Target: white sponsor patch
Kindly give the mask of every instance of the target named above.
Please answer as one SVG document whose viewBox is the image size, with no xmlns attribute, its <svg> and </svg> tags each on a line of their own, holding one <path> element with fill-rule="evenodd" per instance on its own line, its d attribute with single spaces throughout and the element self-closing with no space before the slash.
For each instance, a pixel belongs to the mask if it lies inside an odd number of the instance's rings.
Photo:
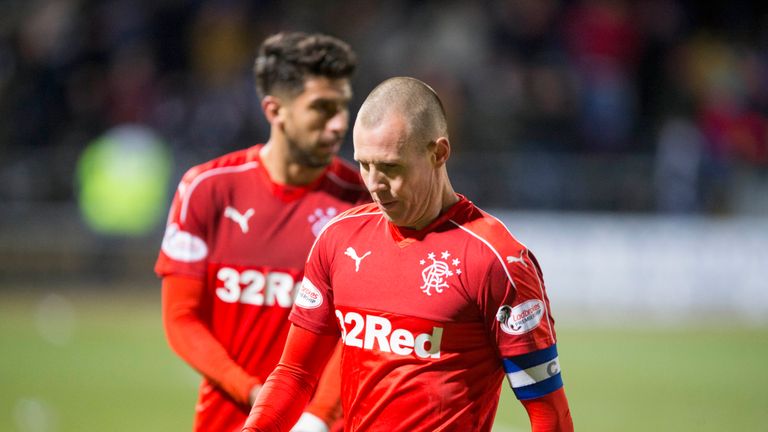
<svg viewBox="0 0 768 432">
<path fill-rule="evenodd" d="M 322 305 L 323 301 L 323 297 L 320 291 L 310 280 L 305 277 L 302 281 L 301 286 L 298 292 L 294 303 L 295 305 L 303 308 L 312 309 L 316 308 Z"/>
<path fill-rule="evenodd" d="M 540 323 L 544 315 L 544 303 L 536 299 L 532 299 L 524 302 L 514 307 L 506 305 L 502 305 L 497 312 L 496 319 L 500 322 L 500 326 L 503 331 L 509 334 L 518 335 L 526 333 L 536 328 Z"/>
<path fill-rule="evenodd" d="M 199 261 L 207 257 L 208 249 L 204 241 L 200 238 L 188 232 L 180 230 L 178 225 L 174 223 L 167 227 L 162 243 L 161 248 L 166 255 L 175 260 L 183 262 L 192 262 Z"/>
</svg>

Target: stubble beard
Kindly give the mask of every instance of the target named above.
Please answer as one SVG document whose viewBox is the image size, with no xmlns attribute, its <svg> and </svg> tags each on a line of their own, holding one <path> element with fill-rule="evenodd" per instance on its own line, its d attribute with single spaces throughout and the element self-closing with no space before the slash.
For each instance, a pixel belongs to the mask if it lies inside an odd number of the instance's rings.
<svg viewBox="0 0 768 432">
<path fill-rule="evenodd" d="M 315 169 L 319 168 L 323 168 L 329 165 L 333 159 L 334 154 L 330 154 L 327 156 L 319 156 L 312 153 L 311 149 L 303 148 L 299 143 L 292 139 L 288 139 L 288 145 L 290 154 L 293 162 L 302 166 Z"/>
</svg>

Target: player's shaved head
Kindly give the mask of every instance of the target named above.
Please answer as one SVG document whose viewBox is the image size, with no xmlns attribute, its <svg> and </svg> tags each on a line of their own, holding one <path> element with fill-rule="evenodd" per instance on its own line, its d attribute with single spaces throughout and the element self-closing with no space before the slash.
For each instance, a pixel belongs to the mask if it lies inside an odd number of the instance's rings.
<svg viewBox="0 0 768 432">
<path fill-rule="evenodd" d="M 367 129 L 375 128 L 383 122 L 385 118 L 394 113 L 401 116 L 407 125 L 407 139 L 412 142 L 423 143 L 426 149 L 427 145 L 439 137 L 448 137 L 446 116 L 442 103 L 434 90 L 429 86 L 418 79 L 407 77 L 395 77 L 384 81 L 371 92 L 362 105 L 358 113 L 357 122 L 363 127 Z"/>
</svg>

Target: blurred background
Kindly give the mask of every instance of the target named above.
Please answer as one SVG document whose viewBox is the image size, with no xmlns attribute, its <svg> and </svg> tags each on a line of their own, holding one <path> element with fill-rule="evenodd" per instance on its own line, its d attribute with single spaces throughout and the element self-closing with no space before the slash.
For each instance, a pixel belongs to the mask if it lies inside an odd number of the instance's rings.
<svg viewBox="0 0 768 432">
<path fill-rule="evenodd" d="M 418 77 L 436 88 L 448 110 L 453 152 L 450 169 L 455 189 L 500 218 L 540 259 L 558 324 L 564 377 L 578 431 L 766 430 L 768 395 L 768 177 L 768 3 L 756 1 L 706 2 L 675 0 L 485 0 L 481 1 L 263 0 L 0 0 L 0 351 L 0 431 L 189 430 L 198 377 L 165 346 L 159 315 L 159 282 L 152 273 L 167 209 L 176 184 L 186 168 L 218 155 L 264 141 L 269 133 L 255 94 L 251 68 L 258 44 L 268 35 L 283 30 L 321 31 L 346 39 L 359 54 L 352 113 L 377 82 L 397 74 Z M 526 416 L 505 390 L 498 420 L 498 432 L 527 430 Z M 350 139 L 342 154 L 351 159 Z"/>
</svg>

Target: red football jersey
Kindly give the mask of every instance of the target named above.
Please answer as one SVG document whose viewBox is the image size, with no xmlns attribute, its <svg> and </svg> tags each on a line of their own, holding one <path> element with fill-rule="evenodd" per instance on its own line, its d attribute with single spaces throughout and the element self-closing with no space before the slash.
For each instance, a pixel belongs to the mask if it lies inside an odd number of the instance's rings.
<svg viewBox="0 0 768 432">
<path fill-rule="evenodd" d="M 502 358 L 534 352 L 555 345 L 554 324 L 538 263 L 531 253 L 513 237 L 501 222 L 460 196 L 460 201 L 423 230 L 415 231 L 397 227 L 387 221 L 375 204 L 364 205 L 343 214 L 327 225 L 310 252 L 303 282 L 291 318 L 294 323 L 315 332 L 340 333 L 344 344 L 342 363 L 342 398 L 346 430 L 429 431 L 444 430 L 491 431 L 504 373 Z"/>
<path fill-rule="evenodd" d="M 318 180 L 303 188 L 276 184 L 270 179 L 259 158 L 260 144 L 251 148 L 231 153 L 190 169 L 182 179 L 172 204 L 165 234 L 155 270 L 158 275 L 187 275 L 206 280 L 206 319 L 210 330 L 235 361 L 251 374 L 264 381 L 279 361 L 290 324 L 287 318 L 292 306 L 296 287 L 301 281 L 307 252 L 323 226 L 333 217 L 353 206 L 370 200 L 358 171 L 337 157 Z M 222 391 L 204 379 L 201 386 L 194 429 L 202 431 L 240 431 L 249 411 L 247 407 L 238 406 Z"/>
</svg>

